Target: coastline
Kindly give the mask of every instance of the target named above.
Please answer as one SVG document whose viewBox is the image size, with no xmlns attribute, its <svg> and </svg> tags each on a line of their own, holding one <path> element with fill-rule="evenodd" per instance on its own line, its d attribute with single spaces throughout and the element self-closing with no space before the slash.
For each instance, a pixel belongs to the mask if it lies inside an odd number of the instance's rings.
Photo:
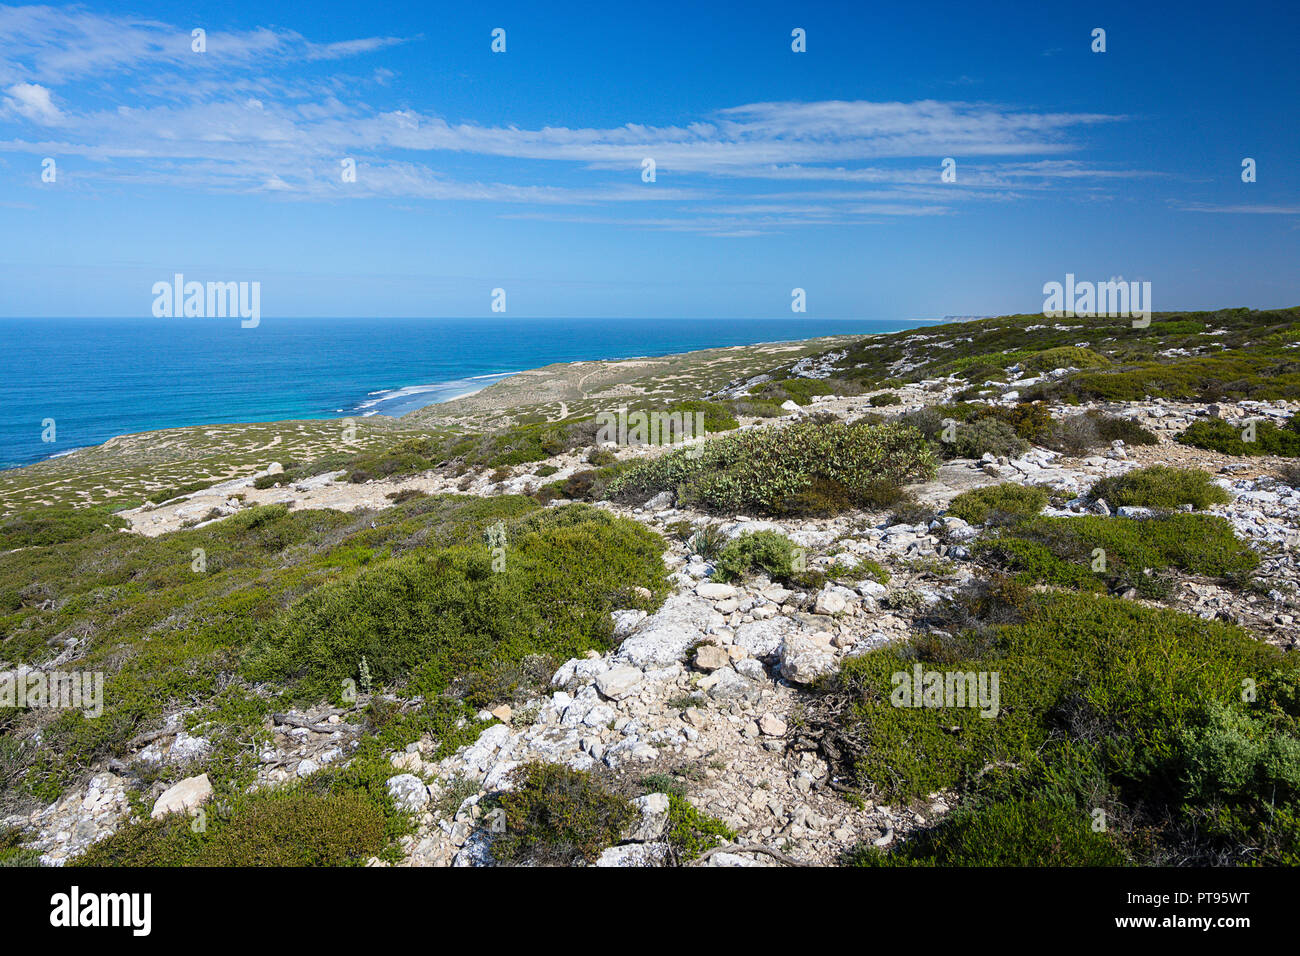
<svg viewBox="0 0 1300 956">
<path fill-rule="evenodd" d="M 936 320 L 729 320 L 721 324 L 667 320 L 645 323 L 620 320 L 430 320 L 426 322 L 369 320 L 264 324 L 255 334 L 210 323 L 141 323 L 122 320 L 14 320 L 4 331 L 19 345 L 0 366 L 10 384 L 0 422 L 0 471 L 51 461 L 53 453 L 92 447 L 116 437 L 186 427 L 312 419 L 402 417 L 433 405 L 456 403 L 513 377 L 560 365 L 593 368 L 593 363 L 631 361 L 719 349 L 742 350 L 774 343 L 800 343 L 819 336 L 866 336 L 921 327 Z M 35 442 L 30 423 L 56 420 L 59 441 L 52 447 Z M 143 366 L 117 359 L 148 340 L 150 360 Z M 200 371 L 194 364 L 198 355 L 213 356 Z M 15 364 L 17 354 L 28 354 L 22 365 Z M 34 366 L 44 370 L 24 380 Z"/>
</svg>

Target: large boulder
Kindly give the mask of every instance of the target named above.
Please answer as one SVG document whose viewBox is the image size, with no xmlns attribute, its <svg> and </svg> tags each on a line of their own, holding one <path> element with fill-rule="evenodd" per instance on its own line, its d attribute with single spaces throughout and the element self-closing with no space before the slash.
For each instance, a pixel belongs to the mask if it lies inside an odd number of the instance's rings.
<svg viewBox="0 0 1300 956">
<path fill-rule="evenodd" d="M 208 777 L 205 773 L 200 775 L 183 779 L 168 789 L 157 799 L 151 813 L 152 819 L 159 819 L 170 813 L 188 812 L 201 806 L 211 798 L 213 789 Z"/>
<path fill-rule="evenodd" d="M 429 799 L 428 789 L 420 778 L 412 774 L 401 774 L 388 778 L 387 783 L 388 793 L 398 809 L 408 813 L 414 813 L 424 809 Z"/>
<path fill-rule="evenodd" d="M 781 672 L 785 678 L 795 683 L 810 684 L 836 669 L 836 658 L 831 650 L 806 635 L 797 632 L 786 635 L 779 649 Z"/>
<path fill-rule="evenodd" d="M 645 620 L 632 636 L 625 640 L 619 649 L 617 658 L 638 668 L 661 667 L 685 660 L 690 649 L 707 630 L 714 611 L 711 602 L 693 595 L 677 593 L 669 597 L 661 608 Z"/>
<path fill-rule="evenodd" d="M 644 674 L 639 668 L 628 666 L 622 666 L 613 668 L 602 673 L 596 677 L 595 684 L 601 695 L 613 700 L 621 700 L 635 693 L 644 680 Z"/>
<path fill-rule="evenodd" d="M 742 648 L 752 657 L 766 657 L 777 652 L 784 637 L 795 628 L 788 617 L 777 616 L 770 619 L 743 623 L 736 627 L 733 643 Z"/>
</svg>

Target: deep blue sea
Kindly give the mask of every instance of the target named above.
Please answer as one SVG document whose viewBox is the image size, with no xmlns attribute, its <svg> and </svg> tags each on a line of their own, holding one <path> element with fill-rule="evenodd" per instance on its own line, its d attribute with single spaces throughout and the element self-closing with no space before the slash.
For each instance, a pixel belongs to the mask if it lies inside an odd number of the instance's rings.
<svg viewBox="0 0 1300 956">
<path fill-rule="evenodd" d="M 480 318 L 466 319 L 263 319 L 257 328 L 242 329 L 237 319 L 152 318 L 144 319 L 0 319 L 0 468 L 24 465 L 128 433 L 186 425 L 407 413 L 412 409 L 472 392 L 507 374 L 559 362 L 668 354 L 710 347 L 792 340 L 832 334 L 876 333 L 916 327 L 919 323 L 794 318 L 749 320 L 547 319 Z M 56 442 L 42 442 L 43 420 L 54 419 Z"/>
</svg>

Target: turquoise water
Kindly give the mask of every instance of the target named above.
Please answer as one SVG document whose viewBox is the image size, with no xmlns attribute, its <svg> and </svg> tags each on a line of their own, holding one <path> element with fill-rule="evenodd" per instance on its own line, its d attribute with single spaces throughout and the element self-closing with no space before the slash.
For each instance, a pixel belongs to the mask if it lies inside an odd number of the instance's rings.
<svg viewBox="0 0 1300 956">
<path fill-rule="evenodd" d="M 703 348 L 808 338 L 822 335 L 884 332 L 915 327 L 918 323 L 811 319 L 710 320 L 494 319 L 263 319 L 258 328 L 246 329 L 230 319 L 0 319 L 0 467 L 20 466 L 127 433 L 188 425 L 378 414 L 397 415 L 479 389 L 505 374 L 559 362 L 669 354 Z M 56 442 L 42 442 L 44 420 L 54 419 Z"/>
</svg>

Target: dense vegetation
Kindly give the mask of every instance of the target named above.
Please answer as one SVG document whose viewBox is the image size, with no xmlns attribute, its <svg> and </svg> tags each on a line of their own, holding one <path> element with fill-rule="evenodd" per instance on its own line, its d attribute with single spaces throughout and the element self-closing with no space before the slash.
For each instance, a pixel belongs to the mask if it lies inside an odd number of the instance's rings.
<svg viewBox="0 0 1300 956">
<path fill-rule="evenodd" d="M 106 671 L 103 715 L 90 720 L 78 711 L 0 710 L 0 803 L 13 807 L 27 792 L 48 800 L 99 760 L 126 754 L 129 742 L 169 710 L 202 702 L 186 719 L 215 741 L 208 765 L 215 786 L 236 794 L 255 770 L 252 757 L 272 707 L 295 700 L 337 699 L 345 680 L 359 681 L 362 656 L 375 689 L 395 690 L 406 701 L 393 711 L 373 706 L 365 714 L 367 730 L 394 746 L 430 732 L 448 749 L 473 739 L 483 725 L 474 719 L 475 704 L 498 702 L 546 678 L 565 657 L 608 646 L 613 633 L 609 612 L 618 607 L 653 608 L 666 592 L 660 540 L 639 525 L 584 506 L 543 510 L 530 498 L 437 496 L 415 498 L 382 512 L 345 515 L 330 511 L 289 512 L 283 505 L 250 509 L 202 529 L 149 538 L 97 529 L 81 538 L 0 555 L 0 616 L 9 660 L 41 662 L 75 640 L 81 668 Z M 502 570 L 494 571 L 488 528 L 499 524 L 505 535 Z"/>
<path fill-rule="evenodd" d="M 1253 427 L 1253 437 L 1244 426 L 1236 426 L 1220 420 L 1193 423 L 1178 438 L 1179 443 L 1235 456 L 1277 455 L 1287 457 L 1300 457 L 1300 424 L 1293 417 L 1283 429 L 1268 422 L 1258 422 Z"/>
<path fill-rule="evenodd" d="M 1171 571 L 1242 580 L 1259 565 L 1259 555 L 1234 536 L 1231 524 L 1218 516 L 1174 513 L 1143 520 L 1092 516 L 1062 518 L 1034 517 L 1016 521 L 990 532 L 973 544 L 972 554 L 984 564 L 1013 573 L 1022 581 L 1095 591 L 1135 589 L 1149 598 L 1168 594 Z"/>
<path fill-rule="evenodd" d="M 975 489 L 959 494 L 948 504 L 948 514 L 974 525 L 982 525 L 992 517 L 1005 516 L 1036 516 L 1048 503 L 1049 495 L 1042 487 L 1006 483 L 998 485 Z"/>
<path fill-rule="evenodd" d="M 1300 861 L 1300 820 L 1294 808 L 1300 793 L 1300 674 L 1294 661 L 1235 627 L 1111 598 L 1024 592 L 1006 586 L 996 595 L 949 609 L 952 622 L 965 622 L 957 632 L 932 632 L 907 646 L 884 648 L 848 661 L 839 675 L 823 683 L 815 724 L 835 770 L 881 800 L 908 800 L 950 787 L 964 791 L 963 807 L 925 836 L 887 857 L 869 846 L 852 855 L 852 862 L 962 865 L 1257 862 L 1293 865 Z M 969 706 L 891 707 L 895 673 L 911 674 L 918 663 L 929 671 L 998 674 L 1000 705 L 995 718 Z"/>
<path fill-rule="evenodd" d="M 929 446 L 915 429 L 906 426 L 805 422 L 779 428 L 750 431 L 709 441 L 699 448 L 677 450 L 632 468 L 609 483 L 609 495 L 618 500 L 643 500 L 659 492 L 671 491 L 678 502 L 712 511 L 826 515 L 857 507 L 887 504 L 899 499 L 903 482 L 926 480 L 934 474 L 935 462 Z"/>
<path fill-rule="evenodd" d="M 1088 498 L 1105 500 L 1111 507 L 1136 506 L 1157 509 L 1174 509 L 1186 504 L 1201 509 L 1228 502 L 1231 497 L 1225 489 L 1214 482 L 1208 474 L 1198 469 L 1180 468 L 1162 465 L 1156 465 L 1134 470 L 1118 476 L 1103 479 L 1095 483 L 1088 492 Z"/>
</svg>

